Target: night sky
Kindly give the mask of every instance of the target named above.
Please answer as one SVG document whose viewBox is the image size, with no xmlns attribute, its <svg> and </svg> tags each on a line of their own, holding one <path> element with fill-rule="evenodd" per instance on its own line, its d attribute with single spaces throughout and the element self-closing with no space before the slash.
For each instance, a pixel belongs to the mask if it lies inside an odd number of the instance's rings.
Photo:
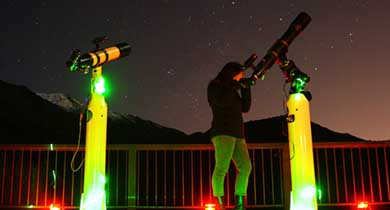
<svg viewBox="0 0 390 210">
<path fill-rule="evenodd" d="M 274 0 L 270 1 L 254 0 L 237 0 L 233 1 L 211 0 L 143 0 L 85 1 L 2 0 L 0 15 L 2 22 L 0 37 L 0 80 L 26 86 L 34 92 L 45 93 L 64 93 L 83 102 L 88 95 L 90 76 L 67 70 L 65 64 L 72 51 L 77 48 L 84 53 L 94 49 L 92 39 L 98 36 L 108 36 L 110 40 L 104 47 L 127 41 L 133 48 L 129 56 L 103 66 L 103 72 L 110 85 L 110 95 L 106 98 L 111 111 L 130 114 L 189 133 L 208 130 L 212 115 L 207 103 L 206 88 L 209 81 L 218 73 L 225 63 L 232 61 L 244 62 L 252 53 L 256 53 L 260 60 L 271 46 L 285 31 L 298 14 L 303 11 L 312 16 L 312 21 L 301 35 L 297 37 L 290 47 L 287 55 L 300 69 L 312 78 L 306 89 L 312 92 L 313 98 L 310 104 L 312 121 L 337 132 L 348 133 L 365 139 L 378 140 L 390 139 L 390 71 L 389 67 L 390 31 L 390 0 Z M 278 66 L 274 65 L 267 74 L 264 81 L 259 80 L 252 90 L 253 99 L 251 111 L 244 115 L 245 121 L 262 119 L 285 114 L 284 102 L 285 98 L 284 78 Z M 252 69 L 246 75 L 251 76 Z"/>
</svg>

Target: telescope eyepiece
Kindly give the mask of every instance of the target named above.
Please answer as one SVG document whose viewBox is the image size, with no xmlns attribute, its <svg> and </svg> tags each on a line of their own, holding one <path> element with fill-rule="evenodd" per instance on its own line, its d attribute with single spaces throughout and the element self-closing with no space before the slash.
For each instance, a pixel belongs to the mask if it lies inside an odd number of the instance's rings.
<svg viewBox="0 0 390 210">
<path fill-rule="evenodd" d="M 252 54 L 244 63 L 245 70 L 246 69 L 247 69 L 251 67 L 252 68 L 256 67 L 254 65 L 255 60 L 257 59 L 257 55 L 256 54 Z"/>
</svg>

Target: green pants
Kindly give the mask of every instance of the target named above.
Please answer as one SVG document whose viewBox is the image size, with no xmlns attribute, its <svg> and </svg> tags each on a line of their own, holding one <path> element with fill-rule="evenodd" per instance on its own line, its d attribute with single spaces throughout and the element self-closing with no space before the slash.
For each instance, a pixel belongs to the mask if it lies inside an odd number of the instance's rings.
<svg viewBox="0 0 390 210">
<path fill-rule="evenodd" d="M 224 182 L 225 176 L 228 171 L 230 163 L 232 159 L 237 169 L 237 173 L 235 187 L 235 195 L 246 196 L 247 190 L 248 181 L 252 168 L 252 166 L 247 147 L 246 143 L 244 139 L 234 137 L 226 135 L 219 135 L 212 138 L 212 140 L 215 150 L 215 165 L 212 177 L 212 184 L 213 192 L 214 196 L 224 196 Z"/>
</svg>

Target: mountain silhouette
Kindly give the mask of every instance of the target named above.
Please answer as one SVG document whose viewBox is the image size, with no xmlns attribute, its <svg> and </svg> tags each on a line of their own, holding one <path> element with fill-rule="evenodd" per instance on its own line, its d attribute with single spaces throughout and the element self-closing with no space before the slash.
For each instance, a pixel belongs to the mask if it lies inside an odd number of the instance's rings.
<svg viewBox="0 0 390 210">
<path fill-rule="evenodd" d="M 2 144 L 47 144 L 51 143 L 60 144 L 77 144 L 79 129 L 81 129 L 81 144 L 84 144 L 85 135 L 85 118 L 82 119 L 80 128 L 80 113 L 82 113 L 83 105 L 76 100 L 62 93 L 48 94 L 35 93 L 24 86 L 12 84 L 0 80 L 0 89 L 3 94 L 0 100 L 0 132 Z M 154 122 L 150 121 L 128 114 L 124 114 L 113 112 L 109 112 L 107 127 L 107 144 L 114 144 L 204 144 L 210 143 L 208 135 L 209 131 L 198 132 L 188 135 L 181 131 L 173 128 L 166 127 Z M 255 143 L 288 142 L 285 116 L 277 116 L 271 118 L 245 122 L 246 134 L 248 143 Z M 313 142 L 354 141 L 365 141 L 362 139 L 348 134 L 338 133 L 311 122 Z"/>
</svg>

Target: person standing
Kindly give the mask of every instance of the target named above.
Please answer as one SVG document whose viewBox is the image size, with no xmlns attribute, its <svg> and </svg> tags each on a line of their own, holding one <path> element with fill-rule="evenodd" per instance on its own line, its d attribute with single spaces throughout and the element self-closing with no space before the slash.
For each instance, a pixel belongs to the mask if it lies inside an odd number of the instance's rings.
<svg viewBox="0 0 390 210">
<path fill-rule="evenodd" d="M 210 137 L 215 149 L 215 165 L 212 176 L 212 184 L 213 194 L 217 201 L 217 209 L 221 210 L 225 210 L 224 195 L 224 180 L 232 159 L 237 169 L 235 187 L 235 210 L 245 210 L 245 204 L 244 200 L 247 194 L 248 181 L 252 168 L 252 166 L 245 139 L 243 118 L 241 114 L 249 111 L 251 103 L 251 91 L 250 86 L 242 85 L 245 83 L 240 83 L 243 79 L 245 67 L 237 62 L 228 62 L 222 69 L 214 79 L 209 82 L 207 90 L 207 98 L 212 111 L 212 120 L 210 132 Z"/>
</svg>

